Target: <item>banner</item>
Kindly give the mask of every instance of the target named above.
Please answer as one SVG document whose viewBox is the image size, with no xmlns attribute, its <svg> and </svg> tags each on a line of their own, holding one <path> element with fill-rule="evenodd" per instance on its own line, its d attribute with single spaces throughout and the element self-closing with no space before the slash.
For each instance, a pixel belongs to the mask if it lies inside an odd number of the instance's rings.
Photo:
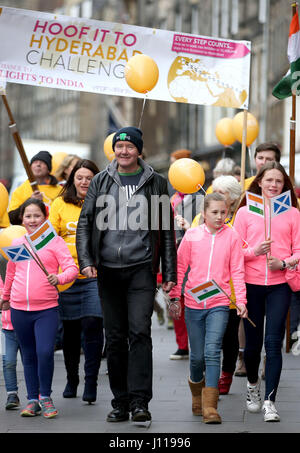
<svg viewBox="0 0 300 453">
<path fill-rule="evenodd" d="M 159 69 L 159 80 L 155 87 L 146 95 L 149 99 L 247 109 L 249 100 L 250 57 L 251 42 L 227 40 L 149 28 L 39 12 L 5 7 L 0 8 L 0 76 L 9 82 L 122 96 L 144 98 L 145 95 L 136 92 L 127 85 L 124 76 L 124 68 L 128 60 L 137 53 L 146 54 L 155 61 Z"/>
</svg>

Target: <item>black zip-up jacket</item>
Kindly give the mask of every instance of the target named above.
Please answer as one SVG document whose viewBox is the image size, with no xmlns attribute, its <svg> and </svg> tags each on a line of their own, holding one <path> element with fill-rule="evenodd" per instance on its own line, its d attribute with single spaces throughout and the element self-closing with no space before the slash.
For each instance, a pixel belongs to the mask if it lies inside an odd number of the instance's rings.
<svg viewBox="0 0 300 453">
<path fill-rule="evenodd" d="M 144 176 L 141 180 L 136 192 L 136 194 L 144 195 L 147 201 L 148 217 L 148 231 L 149 231 L 153 273 L 156 274 L 159 270 L 161 264 L 162 277 L 164 282 L 171 281 L 177 283 L 177 258 L 174 227 L 174 222 L 172 209 L 168 200 L 168 206 L 162 204 L 156 205 L 151 202 L 151 196 L 155 195 L 159 197 L 163 195 L 168 197 L 168 193 L 167 182 L 165 178 L 154 171 L 150 166 L 139 158 L 139 165 L 144 169 Z M 81 212 L 77 226 L 76 239 L 76 245 L 79 265 L 81 271 L 88 266 L 95 266 L 96 268 L 101 265 L 100 252 L 101 243 L 103 232 L 105 226 L 102 217 L 105 207 L 103 202 L 99 203 L 99 199 L 108 195 L 113 196 L 118 203 L 118 198 L 117 194 L 120 187 L 120 183 L 117 172 L 117 161 L 112 161 L 110 165 L 104 170 L 95 176 L 90 184 Z M 151 228 L 151 222 L 154 218 L 157 224 L 157 228 Z M 112 247 L 115 249 L 119 246 L 114 242 Z M 124 266 L 121 260 L 119 268 Z M 132 245 L 134 249 L 134 237 Z M 140 264 L 138 262 L 130 264 Z M 114 267 L 118 267 L 117 263 Z"/>
</svg>

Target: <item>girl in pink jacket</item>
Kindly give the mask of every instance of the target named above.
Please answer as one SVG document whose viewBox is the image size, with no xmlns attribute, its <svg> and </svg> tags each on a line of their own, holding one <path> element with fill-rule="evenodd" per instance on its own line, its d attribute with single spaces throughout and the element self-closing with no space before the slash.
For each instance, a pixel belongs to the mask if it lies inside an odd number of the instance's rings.
<svg viewBox="0 0 300 453">
<path fill-rule="evenodd" d="M 78 269 L 62 237 L 56 236 L 50 243 L 39 251 L 38 255 L 50 275 L 46 276 L 34 260 L 16 262 L 8 261 L 1 305 L 3 310 L 10 308 L 12 324 L 16 333 L 21 348 L 27 392 L 28 403 L 25 409 L 21 412 L 21 416 L 35 416 L 43 412 L 44 417 L 52 418 L 58 415 L 50 396 L 54 367 L 54 349 L 58 320 L 58 292 L 55 286 L 59 284 L 65 284 L 74 280 L 78 274 Z M 30 235 L 47 219 L 47 212 L 44 203 L 40 200 L 30 198 L 21 207 L 21 216 L 22 222 Z M 25 243 L 25 237 L 14 240 L 13 245 Z M 61 267 L 62 273 L 58 274 Z"/>
<path fill-rule="evenodd" d="M 285 322 L 290 303 L 291 292 L 285 277 L 286 269 L 300 257 L 300 214 L 296 197 L 291 182 L 284 169 L 278 162 L 270 162 L 262 167 L 249 188 L 249 192 L 263 196 L 266 208 L 266 219 L 269 219 L 270 199 L 286 191 L 291 190 L 292 208 L 271 219 L 271 231 L 269 231 L 269 220 L 264 221 L 264 216 L 259 216 L 249 212 L 244 199 L 235 219 L 234 228 L 247 243 L 248 247 L 243 249 L 245 262 L 245 276 L 249 316 L 256 325 L 256 329 L 248 323 L 244 322 L 246 341 L 244 356 L 248 379 L 247 388 L 247 409 L 251 412 L 260 412 L 262 404 L 260 394 L 260 381 L 258 374 L 262 348 L 264 340 L 266 355 L 265 380 L 265 394 L 263 406 L 264 421 L 268 422 L 281 421 L 274 404 L 282 367 L 282 356 L 281 351 L 285 330 Z"/>
<path fill-rule="evenodd" d="M 218 392 L 218 382 L 220 375 L 220 360 L 223 336 L 228 322 L 230 301 L 223 291 L 206 299 L 203 292 L 203 298 L 196 300 L 191 294 L 191 290 L 213 279 L 229 296 L 231 292 L 229 281 L 232 277 L 236 295 L 236 301 L 239 311 L 239 316 L 247 317 L 246 300 L 246 289 L 244 279 L 244 263 L 242 249 L 242 242 L 238 234 L 231 228 L 224 224 L 227 214 L 227 208 L 225 197 L 218 193 L 213 193 L 206 196 L 204 200 L 203 224 L 187 231 L 178 250 L 178 284 L 170 291 L 170 314 L 176 306 L 180 308 L 178 303 L 183 285 L 184 285 L 185 316 L 190 346 L 190 376 L 188 380 L 192 395 L 192 409 L 194 415 L 203 415 L 204 423 L 221 423 L 221 418 L 217 412 Z"/>
</svg>

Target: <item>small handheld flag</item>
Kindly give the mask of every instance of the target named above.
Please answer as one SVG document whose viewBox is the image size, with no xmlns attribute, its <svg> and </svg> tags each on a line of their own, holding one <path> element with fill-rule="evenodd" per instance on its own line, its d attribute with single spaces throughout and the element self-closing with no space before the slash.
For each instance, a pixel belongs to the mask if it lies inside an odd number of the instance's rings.
<svg viewBox="0 0 300 453">
<path fill-rule="evenodd" d="M 271 217 L 275 217 L 283 213 L 287 212 L 292 208 L 291 191 L 289 190 L 277 196 L 271 198 Z"/>
<path fill-rule="evenodd" d="M 210 280 L 191 289 L 187 291 L 194 299 L 198 304 L 199 304 L 204 301 L 206 302 L 206 300 L 221 293 L 221 292 L 220 288 L 216 285 L 214 281 Z"/>
<path fill-rule="evenodd" d="M 33 233 L 29 235 L 27 233 L 26 238 L 33 250 L 38 251 L 50 243 L 50 242 L 57 234 L 55 230 L 49 220 L 47 220 Z"/>
<path fill-rule="evenodd" d="M 3 247 L 2 249 L 8 258 L 13 262 L 18 262 L 26 260 L 32 259 L 31 255 L 30 254 L 23 245 L 21 245 L 17 246 Z"/>
<path fill-rule="evenodd" d="M 246 195 L 247 205 L 248 211 L 254 213 L 252 214 L 258 215 L 262 217 L 264 217 L 264 200 L 262 196 L 246 191 Z"/>
</svg>

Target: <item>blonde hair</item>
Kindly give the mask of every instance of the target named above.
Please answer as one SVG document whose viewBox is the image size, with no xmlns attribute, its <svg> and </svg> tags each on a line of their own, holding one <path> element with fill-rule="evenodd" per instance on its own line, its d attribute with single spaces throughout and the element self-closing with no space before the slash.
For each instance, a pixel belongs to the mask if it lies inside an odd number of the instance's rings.
<svg viewBox="0 0 300 453">
<path fill-rule="evenodd" d="M 65 176 L 65 171 L 71 164 L 74 159 L 80 160 L 80 157 L 74 154 L 67 154 L 69 155 L 65 156 L 61 163 L 54 174 L 54 175 L 58 181 L 66 179 Z"/>
</svg>

